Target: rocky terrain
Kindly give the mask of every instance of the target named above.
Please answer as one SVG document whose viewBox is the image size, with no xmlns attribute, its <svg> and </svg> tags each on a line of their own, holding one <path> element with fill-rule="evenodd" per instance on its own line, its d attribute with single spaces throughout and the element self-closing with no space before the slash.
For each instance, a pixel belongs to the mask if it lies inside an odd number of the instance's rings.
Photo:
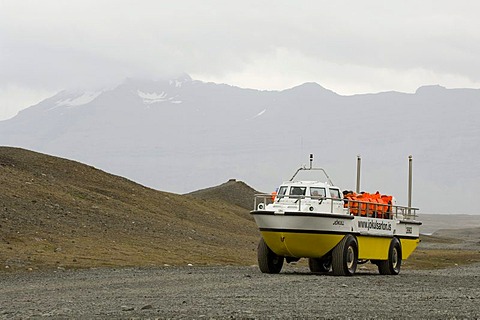
<svg viewBox="0 0 480 320">
<path fill-rule="evenodd" d="M 306 267 L 288 266 L 282 274 L 270 275 L 260 273 L 256 267 L 182 267 L 106 269 L 71 271 L 43 272 L 24 275 L 13 274 L 3 275 L 0 299 L 0 318 L 8 319 L 41 318 L 64 319 L 263 319 L 295 318 L 308 319 L 473 319 L 480 317 L 480 291 L 479 284 L 480 264 L 475 264 L 464 267 L 432 270 L 404 270 L 399 276 L 381 276 L 377 273 L 362 269 L 354 277 L 338 277 L 309 273 Z"/>
</svg>

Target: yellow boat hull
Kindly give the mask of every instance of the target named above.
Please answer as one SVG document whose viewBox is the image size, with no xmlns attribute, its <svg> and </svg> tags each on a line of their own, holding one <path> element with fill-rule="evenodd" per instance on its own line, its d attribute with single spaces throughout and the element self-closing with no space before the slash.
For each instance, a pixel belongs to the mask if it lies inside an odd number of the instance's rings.
<svg viewBox="0 0 480 320">
<path fill-rule="evenodd" d="M 318 258 L 322 257 L 332 250 L 343 238 L 346 234 L 324 233 L 292 232 L 271 231 L 260 231 L 265 242 L 272 251 L 281 256 L 300 258 L 304 257 L 313 258 Z M 393 237 L 386 237 L 359 235 L 355 235 L 358 243 L 358 258 L 364 260 L 387 260 L 390 244 Z M 401 245 L 402 259 L 407 259 L 415 249 L 420 241 L 419 238 L 407 238 L 399 237 Z"/>
</svg>

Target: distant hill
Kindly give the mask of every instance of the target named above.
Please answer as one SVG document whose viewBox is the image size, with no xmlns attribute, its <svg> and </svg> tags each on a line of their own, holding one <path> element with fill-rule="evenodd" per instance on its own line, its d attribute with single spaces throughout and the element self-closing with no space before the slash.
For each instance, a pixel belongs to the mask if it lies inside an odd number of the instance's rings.
<svg viewBox="0 0 480 320">
<path fill-rule="evenodd" d="M 443 231 L 443 229 L 461 229 L 476 228 L 480 228 L 480 215 L 454 214 L 419 214 L 419 220 L 422 221 L 421 232 L 424 234 L 430 234 L 435 233 L 436 236 L 439 230 Z"/>
<path fill-rule="evenodd" d="M 189 193 L 187 194 L 194 197 L 207 200 L 213 200 L 211 199 L 221 200 L 238 206 L 244 208 L 248 210 L 253 210 L 253 205 L 254 195 L 260 193 L 243 182 L 235 179 L 230 179 L 230 180 L 218 186 L 203 189 Z"/>
<path fill-rule="evenodd" d="M 16 148 L 0 147 L 0 270 L 19 270 L 52 267 L 70 268 L 102 266 L 156 266 L 165 264 L 182 265 L 190 263 L 195 265 L 216 264 L 253 264 L 256 260 L 255 250 L 259 236 L 256 226 L 245 209 L 225 202 L 215 201 L 195 201 L 192 197 L 157 191 L 125 179 L 77 162 Z"/>
</svg>

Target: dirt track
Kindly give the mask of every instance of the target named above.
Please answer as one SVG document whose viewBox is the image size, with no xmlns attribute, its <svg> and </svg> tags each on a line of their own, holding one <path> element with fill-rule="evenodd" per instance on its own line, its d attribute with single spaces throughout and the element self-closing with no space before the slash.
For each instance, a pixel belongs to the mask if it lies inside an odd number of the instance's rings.
<svg viewBox="0 0 480 320">
<path fill-rule="evenodd" d="M 280 275 L 261 274 L 256 267 L 169 267 L 154 269 L 105 269 L 17 274 L 3 274 L 0 292 L 0 319 L 35 318 L 139 318 L 143 319 L 188 318 L 240 318 L 244 319 L 283 318 L 370 318 L 387 319 L 391 318 L 442 319 L 480 318 L 480 264 L 465 267 L 430 271 L 419 271 L 403 270 L 399 276 L 382 276 L 367 270 L 360 270 L 355 277 L 339 277 L 311 274 L 303 267 L 287 266 Z"/>
</svg>

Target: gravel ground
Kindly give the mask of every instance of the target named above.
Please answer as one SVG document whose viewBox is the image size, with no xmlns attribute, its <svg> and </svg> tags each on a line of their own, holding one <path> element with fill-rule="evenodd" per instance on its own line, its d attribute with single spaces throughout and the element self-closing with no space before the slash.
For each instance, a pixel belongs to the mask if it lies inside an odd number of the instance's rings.
<svg viewBox="0 0 480 320">
<path fill-rule="evenodd" d="M 375 272 L 362 269 L 354 277 L 336 277 L 329 275 L 310 274 L 304 266 L 286 266 L 280 275 L 261 274 L 257 267 L 169 267 L 150 269 L 96 269 L 69 271 L 62 270 L 17 274 L 1 274 L 0 305 L 0 319 L 46 318 L 63 319 L 102 319 L 106 318 L 137 319 L 235 318 L 248 319 L 281 318 L 339 318 L 398 319 L 402 318 L 447 319 L 480 318 L 480 264 L 450 269 L 422 271 L 403 270 L 399 276 L 382 276 Z"/>
</svg>

